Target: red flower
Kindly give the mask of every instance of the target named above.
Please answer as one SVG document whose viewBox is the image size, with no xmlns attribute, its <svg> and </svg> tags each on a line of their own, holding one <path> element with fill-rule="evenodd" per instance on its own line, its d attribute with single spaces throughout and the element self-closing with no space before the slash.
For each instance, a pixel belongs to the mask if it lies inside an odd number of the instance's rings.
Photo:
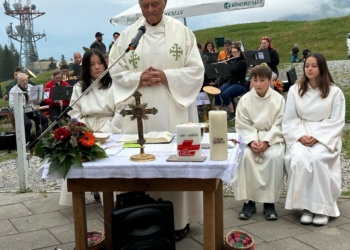
<svg viewBox="0 0 350 250">
<path fill-rule="evenodd" d="M 83 135 L 78 139 L 78 142 L 82 144 L 82 145 L 86 147 L 90 147 L 94 145 L 95 143 L 95 136 L 93 135 L 94 134 L 88 131 L 85 131 Z"/>
<path fill-rule="evenodd" d="M 58 141 L 64 141 L 68 139 L 69 139 L 69 138 L 71 134 L 71 132 L 67 129 L 63 127 L 61 128 L 56 129 L 54 133 L 55 137 Z"/>
</svg>

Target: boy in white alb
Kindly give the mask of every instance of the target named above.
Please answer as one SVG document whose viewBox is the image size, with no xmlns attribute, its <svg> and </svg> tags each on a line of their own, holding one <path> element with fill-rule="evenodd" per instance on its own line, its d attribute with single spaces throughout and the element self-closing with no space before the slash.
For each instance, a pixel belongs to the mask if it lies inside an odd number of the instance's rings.
<svg viewBox="0 0 350 250">
<path fill-rule="evenodd" d="M 247 144 L 244 155 L 240 160 L 232 184 L 236 200 L 241 200 L 245 201 L 242 211 L 238 214 L 240 219 L 249 219 L 256 210 L 255 202 L 264 202 L 264 215 L 267 220 L 275 220 L 278 218 L 273 204 L 279 199 L 282 186 L 283 176 L 283 163 L 285 147 L 284 139 L 281 130 L 281 125 L 283 118 L 285 103 L 284 97 L 269 87 L 271 81 L 272 71 L 268 66 L 260 65 L 253 68 L 250 72 L 253 89 L 242 97 L 237 106 L 235 127 L 237 132 L 241 135 Z"/>
</svg>

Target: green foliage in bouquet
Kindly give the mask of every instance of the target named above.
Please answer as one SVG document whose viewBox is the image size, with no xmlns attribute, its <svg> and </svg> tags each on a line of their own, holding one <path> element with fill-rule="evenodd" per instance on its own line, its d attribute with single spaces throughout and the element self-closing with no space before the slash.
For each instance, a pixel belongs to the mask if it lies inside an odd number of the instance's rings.
<svg viewBox="0 0 350 250">
<path fill-rule="evenodd" d="M 96 144 L 96 140 L 91 129 L 90 129 L 83 123 L 79 122 L 73 117 L 66 126 L 56 129 L 48 136 L 43 138 L 40 142 L 36 144 L 35 155 L 43 159 L 48 158 L 50 162 L 49 170 L 49 174 L 57 171 L 65 178 L 72 164 L 83 167 L 82 162 L 102 158 L 106 158 L 108 157 L 103 149 Z"/>
</svg>

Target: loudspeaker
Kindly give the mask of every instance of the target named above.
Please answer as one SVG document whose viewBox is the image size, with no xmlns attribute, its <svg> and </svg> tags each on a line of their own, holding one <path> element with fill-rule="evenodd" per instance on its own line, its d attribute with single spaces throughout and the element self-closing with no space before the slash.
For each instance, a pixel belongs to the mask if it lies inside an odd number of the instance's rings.
<svg viewBox="0 0 350 250">
<path fill-rule="evenodd" d="M 117 199 L 117 206 L 111 213 L 111 224 L 112 250 L 175 250 L 173 204 L 169 201 L 163 201 L 160 199 L 157 201 L 143 194 L 132 197 L 126 201 L 118 202 L 118 194 Z"/>
</svg>

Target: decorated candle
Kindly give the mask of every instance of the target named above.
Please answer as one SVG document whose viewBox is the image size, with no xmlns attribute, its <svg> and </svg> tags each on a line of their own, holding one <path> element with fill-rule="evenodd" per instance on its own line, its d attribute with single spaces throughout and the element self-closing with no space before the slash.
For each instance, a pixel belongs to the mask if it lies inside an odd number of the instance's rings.
<svg viewBox="0 0 350 250">
<path fill-rule="evenodd" d="M 185 123 L 187 124 L 181 124 L 176 126 L 177 149 L 177 158 L 180 160 L 189 160 L 187 161 L 199 160 L 201 157 L 201 149 L 200 145 L 201 141 L 201 129 L 199 124 Z"/>
<path fill-rule="evenodd" d="M 227 112 L 225 111 L 209 111 L 209 128 L 210 156 L 210 160 L 216 161 L 220 161 L 227 160 L 228 156 L 227 145 Z"/>
</svg>

